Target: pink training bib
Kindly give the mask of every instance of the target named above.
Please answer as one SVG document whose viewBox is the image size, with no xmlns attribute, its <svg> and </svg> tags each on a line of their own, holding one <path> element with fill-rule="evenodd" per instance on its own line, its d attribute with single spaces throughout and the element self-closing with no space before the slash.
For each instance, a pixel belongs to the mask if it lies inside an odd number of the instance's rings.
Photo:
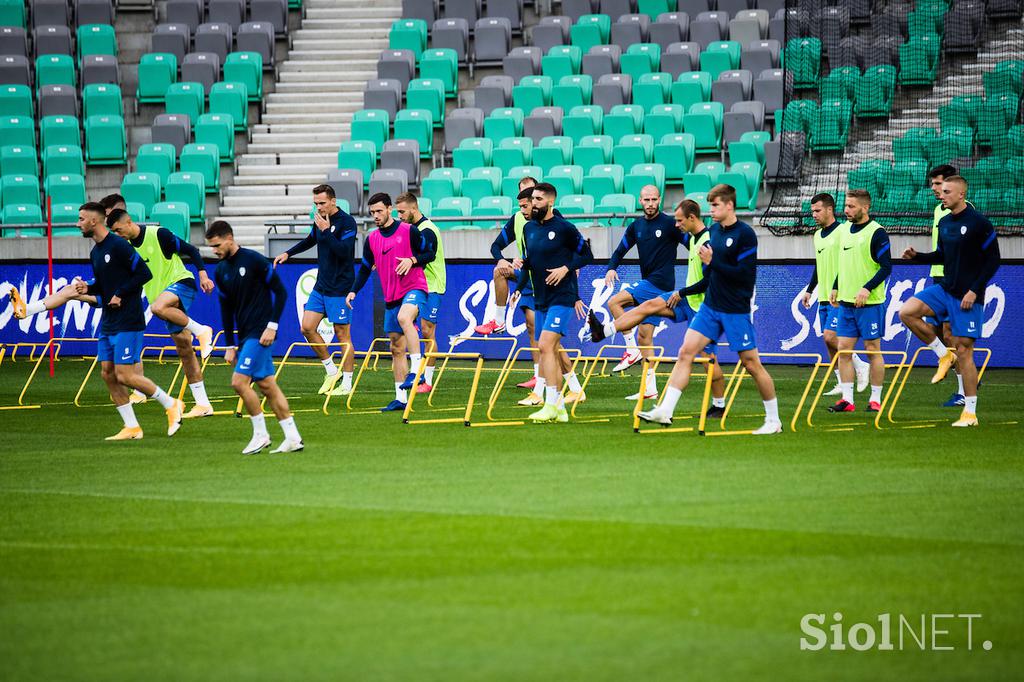
<svg viewBox="0 0 1024 682">
<path fill-rule="evenodd" d="M 422 268 L 414 267 L 405 276 L 399 276 L 395 271 L 399 259 L 414 257 L 410 235 L 410 224 L 401 221 L 393 233 L 386 238 L 378 228 L 368 236 L 369 244 L 372 251 L 386 303 L 390 303 L 401 300 L 408 292 L 416 290 L 427 291 L 426 277 Z"/>
</svg>

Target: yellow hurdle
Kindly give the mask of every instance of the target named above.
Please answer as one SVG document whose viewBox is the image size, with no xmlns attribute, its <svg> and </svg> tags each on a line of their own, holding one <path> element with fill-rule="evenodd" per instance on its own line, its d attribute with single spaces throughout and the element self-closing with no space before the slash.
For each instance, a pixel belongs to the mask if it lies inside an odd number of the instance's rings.
<svg viewBox="0 0 1024 682">
<path fill-rule="evenodd" d="M 510 346 L 499 371 L 499 380 L 501 375 L 510 365 L 518 343 L 516 337 L 508 336 L 493 337 L 489 336 L 482 337 L 474 336 L 456 336 L 451 339 L 450 348 L 454 348 L 465 342 L 481 342 L 495 344 L 509 343 Z M 444 358 L 435 376 L 433 385 L 434 389 L 428 395 L 428 405 L 433 407 L 433 402 L 437 387 L 449 364 L 449 360 L 456 356 L 449 355 Z M 493 400 L 497 385 L 496 381 L 489 398 L 489 403 Z"/>
<path fill-rule="evenodd" d="M 466 406 L 462 417 L 412 420 L 410 418 L 417 393 L 414 388 L 410 391 L 409 396 L 403 416 L 403 423 L 412 425 L 421 424 L 462 423 L 467 427 L 472 426 L 472 414 L 476 395 L 484 363 L 484 359 L 481 353 L 454 353 L 450 352 L 444 353 L 430 352 L 425 354 L 424 358 L 431 358 L 475 360 L 474 374 Z M 417 386 L 422 373 L 424 362 L 415 371 L 413 386 Z"/>
<path fill-rule="evenodd" d="M 843 354 L 850 355 L 854 354 L 877 355 L 884 357 L 899 357 L 899 363 L 886 367 L 897 369 L 890 382 L 888 389 L 884 392 L 881 407 L 874 419 L 874 425 L 876 429 L 882 429 L 880 422 L 890 398 L 893 394 L 896 387 L 900 382 L 901 374 L 906 367 L 907 353 L 904 351 L 872 351 L 851 349 L 849 350 L 839 350 L 828 365 L 827 369 L 822 376 L 818 389 L 807 412 L 806 420 L 808 427 L 813 428 L 813 415 L 830 377 L 833 373 L 839 358 Z M 853 425 L 848 423 L 836 422 L 835 427 L 845 429 Z"/>
<path fill-rule="evenodd" d="M 805 359 L 814 361 L 811 373 L 804 387 L 795 413 L 790 422 L 791 431 L 796 432 L 799 415 L 821 367 L 826 367 L 821 354 L 815 353 L 788 353 L 784 352 L 772 353 L 759 353 L 759 358 Z M 706 435 L 730 435 L 749 434 L 751 430 L 729 431 L 726 427 L 726 420 L 737 396 L 742 382 L 745 377 L 749 376 L 741 362 L 737 362 L 729 376 L 729 380 L 725 392 L 727 399 L 725 411 L 721 420 L 722 430 Z"/>
<path fill-rule="evenodd" d="M 278 364 L 274 374 L 275 380 L 279 382 L 280 377 L 284 369 L 287 365 L 293 350 L 298 347 L 325 347 L 338 346 L 339 350 L 334 353 L 341 352 L 343 358 L 350 352 L 350 348 L 349 344 L 342 342 L 329 342 L 320 343 L 298 342 L 293 342 L 288 348 Z M 235 414 L 241 417 L 243 405 L 241 397 L 239 397 L 235 409 Z M 297 361 L 292 363 L 294 365 L 302 365 L 309 364 L 304 361 Z M 261 401 L 261 408 L 265 407 L 266 398 L 265 395 Z M 331 356 L 333 359 L 333 352 Z"/>
<path fill-rule="evenodd" d="M 911 371 L 915 367 L 921 352 L 929 349 L 925 346 L 921 346 L 914 353 L 909 364 L 903 373 L 894 397 L 891 402 L 886 416 L 889 423 L 894 424 L 898 423 L 894 417 L 896 407 L 901 397 Z M 982 364 L 978 369 L 978 381 L 980 382 L 992 357 L 992 351 L 988 348 L 975 348 L 974 353 L 984 353 L 984 359 Z M 937 419 L 924 421 L 906 422 L 907 426 L 901 428 L 915 428 L 909 424 L 917 424 L 916 428 L 928 428 L 929 424 L 933 425 L 948 421 L 948 419 Z"/>
<path fill-rule="evenodd" d="M 17 406 L 10 406 L 4 409 L 35 409 L 40 407 L 40 405 L 26 405 L 24 401 L 25 396 L 37 373 L 41 364 L 46 357 L 48 348 L 53 344 L 55 359 L 59 354 L 61 342 L 98 342 L 97 338 L 86 337 L 82 338 L 66 337 L 56 337 L 42 344 L 43 347 L 19 395 Z M 76 405 L 77 407 L 78 396 L 76 394 Z M 90 367 L 89 374 L 93 371 Z M 93 364 L 95 366 L 95 358 Z"/>
<path fill-rule="evenodd" d="M 615 344 L 608 344 L 600 347 L 596 355 L 588 359 L 581 387 L 581 393 L 585 393 L 599 363 L 602 363 L 602 372 L 597 376 L 611 376 L 603 372 L 611 358 L 604 357 L 605 351 L 613 349 L 627 349 L 627 345 Z M 638 351 L 650 350 L 657 353 L 655 358 L 658 362 L 654 363 L 655 368 L 660 361 L 667 360 L 664 356 L 664 347 L 656 345 L 637 346 Z M 570 416 L 575 418 L 579 402 L 574 402 L 570 409 Z M 620 412 L 601 416 L 592 415 L 593 418 L 608 418 L 620 416 Z M 646 372 L 649 365 L 645 357 L 644 372 L 646 378 Z"/>
<path fill-rule="evenodd" d="M 345 402 L 345 410 L 353 410 L 352 403 L 364 373 L 368 368 L 372 371 L 376 371 L 378 359 L 382 355 L 390 355 L 390 338 L 384 337 L 377 337 L 371 341 L 370 345 L 366 351 L 352 351 L 355 358 L 362 355 L 363 359 L 354 377 L 352 388 Z M 329 392 L 325 397 L 322 409 L 323 414 L 330 415 L 329 406 L 332 397 Z M 387 350 L 375 350 L 378 345 L 384 345 Z M 436 348 L 436 342 L 430 340 L 430 348 Z M 369 367 L 372 361 L 373 366 Z"/>
<path fill-rule="evenodd" d="M 646 389 L 646 379 L 648 371 L 652 365 L 656 366 L 664 358 L 655 358 L 653 363 L 646 359 L 643 361 L 638 400 L 632 411 L 632 424 L 633 432 L 643 435 L 690 432 L 694 432 L 695 428 L 691 426 L 685 427 L 664 427 L 641 430 L 640 426 L 642 421 L 639 416 L 643 405 L 643 399 Z M 702 395 L 702 400 L 696 430 L 701 435 L 705 435 L 707 409 L 710 402 L 712 378 L 714 365 L 710 357 L 695 357 L 692 363 L 707 365 L 707 371 L 705 385 Z M 674 418 L 674 420 L 690 419 L 692 416 L 687 415 L 682 417 Z"/>
<path fill-rule="evenodd" d="M 477 426 L 503 426 L 524 425 L 525 421 L 517 420 L 498 419 L 493 414 L 494 408 L 499 402 L 501 394 L 505 387 L 508 379 L 519 360 L 521 355 L 525 353 L 540 352 L 537 347 L 519 347 L 504 366 L 494 387 L 488 403 L 487 415 L 488 423 L 473 425 Z M 575 371 L 582 353 L 577 349 L 566 349 L 562 348 L 561 352 L 572 359 L 571 365 L 572 371 Z"/>
</svg>

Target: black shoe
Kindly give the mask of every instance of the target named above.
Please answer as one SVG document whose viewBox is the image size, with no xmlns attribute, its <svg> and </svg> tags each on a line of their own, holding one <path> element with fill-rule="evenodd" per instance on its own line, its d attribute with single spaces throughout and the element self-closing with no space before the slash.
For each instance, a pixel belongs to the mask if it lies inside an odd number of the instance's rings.
<svg viewBox="0 0 1024 682">
<path fill-rule="evenodd" d="M 707 418 L 715 418 L 719 419 L 725 416 L 725 408 L 712 405 L 708 409 L 706 414 Z"/>
<path fill-rule="evenodd" d="M 604 332 L 603 325 L 600 324 L 594 312 L 589 310 L 588 317 L 588 325 L 590 330 L 591 340 L 596 343 L 604 340 L 607 338 Z"/>
<path fill-rule="evenodd" d="M 854 405 L 845 400 L 842 399 L 827 408 L 829 413 L 838 413 L 853 412 L 855 408 Z"/>
</svg>

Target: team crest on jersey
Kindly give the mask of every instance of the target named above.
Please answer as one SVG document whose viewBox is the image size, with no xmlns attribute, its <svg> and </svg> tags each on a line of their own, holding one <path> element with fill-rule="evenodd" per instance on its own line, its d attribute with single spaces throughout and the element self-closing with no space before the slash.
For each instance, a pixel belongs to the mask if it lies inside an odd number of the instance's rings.
<svg viewBox="0 0 1024 682">
<path fill-rule="evenodd" d="M 728 238 L 726 241 L 726 245 L 727 247 L 731 247 L 733 243 L 733 239 L 732 238 Z"/>
<path fill-rule="evenodd" d="M 241 267 L 239 270 L 239 275 L 240 277 L 244 277 L 246 273 L 246 269 L 245 267 Z"/>
<path fill-rule="evenodd" d="M 961 235 L 966 235 L 967 231 L 967 227 L 966 225 L 962 225 L 960 228 L 960 231 Z"/>
<path fill-rule="evenodd" d="M 104 261 L 105 263 L 109 263 L 111 259 L 111 258 L 110 254 L 105 254 L 104 257 Z"/>
<path fill-rule="evenodd" d="M 549 240 L 554 240 L 555 238 L 555 232 L 553 231 L 549 231 L 548 236 Z"/>
<path fill-rule="evenodd" d="M 658 239 L 659 238 L 662 236 L 662 232 L 659 228 L 658 230 L 656 230 L 655 235 Z"/>
</svg>

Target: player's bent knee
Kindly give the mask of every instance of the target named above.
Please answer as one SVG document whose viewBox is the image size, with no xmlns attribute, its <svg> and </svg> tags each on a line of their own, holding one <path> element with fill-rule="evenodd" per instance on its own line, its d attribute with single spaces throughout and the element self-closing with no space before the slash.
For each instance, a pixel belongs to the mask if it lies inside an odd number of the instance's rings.
<svg viewBox="0 0 1024 682">
<path fill-rule="evenodd" d="M 237 373 L 232 374 L 231 384 L 233 389 L 238 393 L 242 393 L 248 388 L 251 381 L 250 377 Z"/>
</svg>

